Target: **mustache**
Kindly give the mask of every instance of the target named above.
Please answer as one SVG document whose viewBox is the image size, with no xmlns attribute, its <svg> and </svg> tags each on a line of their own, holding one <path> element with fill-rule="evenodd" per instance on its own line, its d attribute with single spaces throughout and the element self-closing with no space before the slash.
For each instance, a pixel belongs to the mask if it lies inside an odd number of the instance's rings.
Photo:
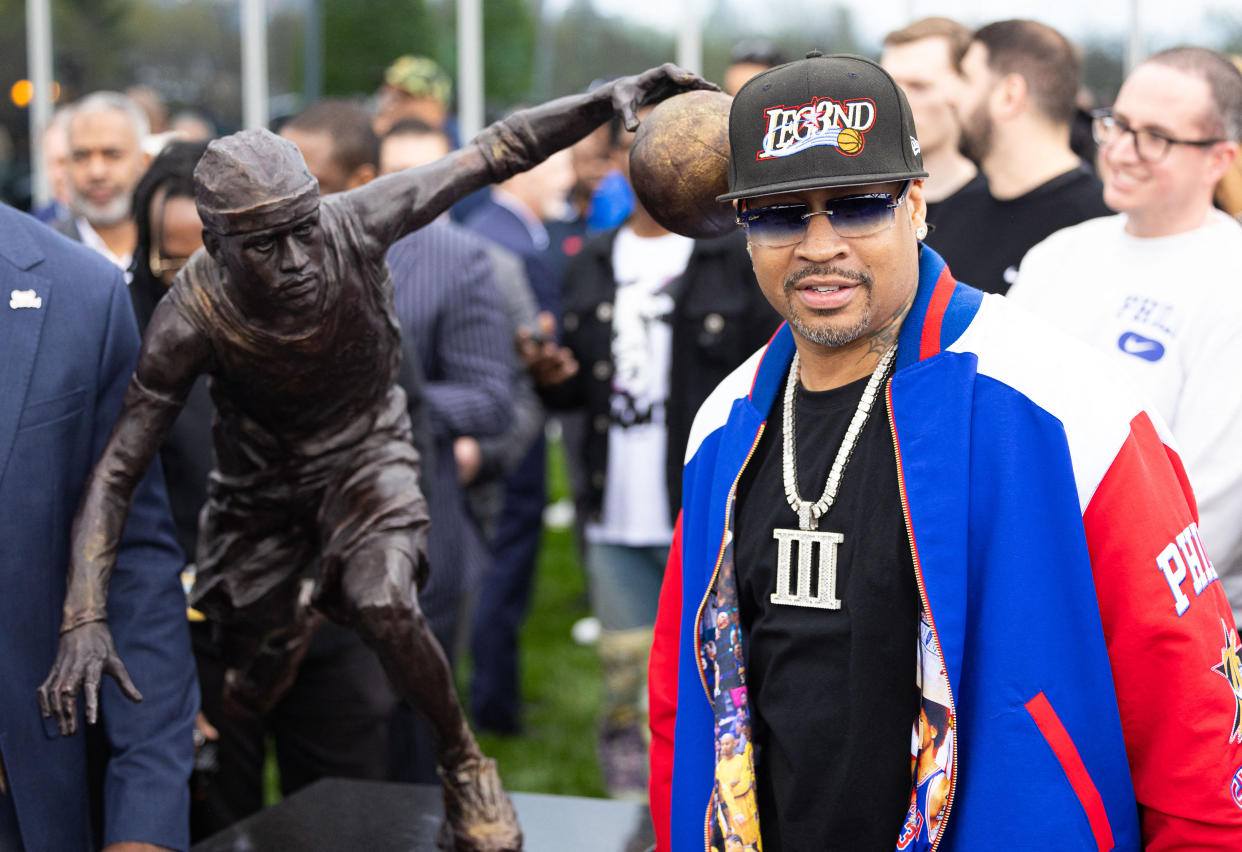
<svg viewBox="0 0 1242 852">
<path fill-rule="evenodd" d="M 834 277 L 843 278 L 855 282 L 861 286 L 869 288 L 873 285 L 873 276 L 866 272 L 847 269 L 831 265 L 811 264 L 798 270 L 786 278 L 784 282 L 784 290 L 788 294 L 802 281 L 809 277 Z"/>
</svg>

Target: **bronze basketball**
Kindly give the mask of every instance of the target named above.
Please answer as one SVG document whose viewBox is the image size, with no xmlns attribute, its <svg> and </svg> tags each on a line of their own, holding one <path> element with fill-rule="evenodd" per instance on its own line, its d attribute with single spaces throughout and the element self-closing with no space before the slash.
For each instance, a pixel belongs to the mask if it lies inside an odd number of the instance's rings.
<svg viewBox="0 0 1242 852">
<path fill-rule="evenodd" d="M 630 151 L 630 178 L 638 199 L 657 222 L 674 232 L 697 239 L 720 236 L 737 228 L 732 204 L 715 201 L 716 196 L 728 192 L 728 118 L 732 97 L 720 92 L 693 91 L 669 98 L 656 106 L 640 125 Z"/>
</svg>

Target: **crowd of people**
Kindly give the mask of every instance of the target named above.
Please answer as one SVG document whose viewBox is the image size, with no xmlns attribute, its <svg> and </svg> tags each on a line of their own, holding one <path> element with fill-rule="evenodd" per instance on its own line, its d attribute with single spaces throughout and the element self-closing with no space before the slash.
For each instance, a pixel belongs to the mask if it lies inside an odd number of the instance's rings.
<svg viewBox="0 0 1242 852">
<path fill-rule="evenodd" d="M 450 77 L 426 57 L 397 58 L 370 99 L 315 102 L 246 146 L 265 169 L 246 173 L 192 113 L 170 123 L 152 90 L 92 93 L 58 111 L 42 138 L 54 200 L 30 216 L 0 206 L 0 285 L 11 294 L 1 330 L 0 471 L 0 628 L 7 643 L 0 714 L 0 849 L 183 850 L 261 809 L 266 742 L 273 740 L 284 795 L 325 777 L 435 782 L 452 719 L 417 701 L 395 645 L 423 646 L 423 623 L 443 650 L 445 672 L 469 651 L 468 715 L 476 731 L 523 735 L 519 650 L 543 532 L 548 420 L 558 420 L 574 489 L 577 530 L 603 675 L 597 755 L 610 797 L 650 802 L 659 849 L 725 852 L 841 848 L 1238 848 L 1242 841 L 1242 459 L 1242 395 L 1230 378 L 1241 365 L 1242 65 L 1201 47 L 1167 49 L 1131 70 L 1110 109 L 1085 103 L 1080 52 L 1057 30 L 1026 19 L 974 28 L 937 16 L 889 33 L 878 62 L 813 54 L 793 62 L 765 42 L 739 43 L 721 83 L 733 98 L 729 193 L 739 230 L 698 240 L 665 229 L 628 186 L 631 132 L 619 116 L 424 222 L 423 196 L 385 219 L 378 206 L 408 175 L 457 151 Z M 425 497 L 365 522 L 425 528 L 425 543 L 393 574 L 340 568 L 369 543 L 357 530 L 313 542 L 283 488 L 327 474 L 264 467 L 293 440 L 237 415 L 229 371 L 269 372 L 323 412 L 381 380 L 374 434 L 357 463 L 368 495 L 416 485 Z M 238 221 L 268 215 L 263 189 L 303 204 L 312 184 L 335 243 L 318 261 L 343 280 L 389 288 L 400 339 L 370 380 L 349 371 L 390 329 L 350 313 L 359 341 L 309 335 L 261 298 L 246 306 L 317 359 L 311 376 L 280 366 L 266 336 L 214 336 L 228 280 L 255 265 L 301 264 L 295 227 L 289 249 L 238 236 Z M 99 618 L 100 600 L 76 610 L 65 599 L 71 547 L 117 559 L 102 587 L 118 664 L 92 671 L 83 733 L 76 704 L 37 690 L 52 668 L 58 636 Z M 159 458 L 148 474 L 122 465 L 146 452 L 137 438 L 119 450 L 99 505 L 126 505 L 130 522 L 102 510 L 70 529 L 84 488 L 119 412 Z M 351 483 L 317 512 L 352 531 Z M 225 567 L 242 552 L 269 574 L 232 585 Z M 212 207 L 244 180 L 257 187 L 251 210 Z M 393 638 L 383 608 L 410 606 L 416 628 Z M 381 597 L 362 582 L 401 577 L 405 591 Z M 221 423 L 234 432 L 236 456 L 219 464 Z M 338 451 L 308 440 L 294 449 L 307 460 Z M 216 187 L 199 166 L 217 159 Z"/>
</svg>

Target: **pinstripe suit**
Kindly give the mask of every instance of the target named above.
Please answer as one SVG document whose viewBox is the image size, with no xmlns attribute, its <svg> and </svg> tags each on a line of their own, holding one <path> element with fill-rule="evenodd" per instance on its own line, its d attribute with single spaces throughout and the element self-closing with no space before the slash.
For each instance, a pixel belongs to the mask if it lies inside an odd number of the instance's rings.
<svg viewBox="0 0 1242 852">
<path fill-rule="evenodd" d="M 433 480 L 432 524 L 427 543 L 432 576 L 419 598 L 427 618 L 451 659 L 459 609 L 470 587 L 479 580 L 488 556 L 479 530 L 467 513 L 464 491 L 458 482 L 452 447 L 453 439 L 460 435 L 483 436 L 501 434 L 513 419 L 510 380 L 514 369 L 511 339 L 485 245 L 480 238 L 442 219 L 402 238 L 389 249 L 388 260 L 394 282 L 396 310 L 404 334 L 411 340 L 421 359 L 426 380 L 424 390 L 432 424 L 436 454 L 435 467 L 426 474 Z"/>
</svg>

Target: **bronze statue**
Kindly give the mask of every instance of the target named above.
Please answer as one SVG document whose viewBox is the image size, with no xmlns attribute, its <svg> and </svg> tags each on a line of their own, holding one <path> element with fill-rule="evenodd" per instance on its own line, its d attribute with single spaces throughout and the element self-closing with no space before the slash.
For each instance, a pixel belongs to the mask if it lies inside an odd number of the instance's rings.
<svg viewBox="0 0 1242 852">
<path fill-rule="evenodd" d="M 429 222 L 468 193 L 530 167 L 590 132 L 617 111 L 631 129 L 637 125 L 636 107 L 709 85 L 689 72 L 667 65 L 516 114 L 485 129 L 473 143 L 431 165 L 384 177 L 360 188 L 323 199 L 296 146 L 266 131 L 246 131 L 211 143 L 195 171 L 196 201 L 204 226 L 205 249 L 192 258 L 152 317 L 122 411 L 88 483 L 72 528 L 72 556 L 57 660 L 38 694 L 42 713 L 56 718 L 63 736 L 75 732 L 78 689 L 84 688 L 87 720 L 95 722 L 101 673 L 108 672 L 131 700 L 142 700 L 114 649 L 106 618 L 107 587 L 134 486 L 151 461 L 198 374 L 208 373 L 217 414 L 213 429 L 215 465 L 202 518 L 193 605 L 210 618 L 229 669 L 225 700 L 241 709 L 264 710 L 289 686 L 312 629 L 323 615 L 351 626 L 377 651 L 398 691 L 423 711 L 434 728 L 447 815 L 442 840 L 460 850 L 516 850 L 522 843 L 516 816 L 491 761 L 482 755 L 457 702 L 449 665 L 420 613 L 415 586 L 426 580 L 426 517 L 403 391 L 395 385 L 400 341 L 385 253 L 392 241 Z"/>
</svg>

